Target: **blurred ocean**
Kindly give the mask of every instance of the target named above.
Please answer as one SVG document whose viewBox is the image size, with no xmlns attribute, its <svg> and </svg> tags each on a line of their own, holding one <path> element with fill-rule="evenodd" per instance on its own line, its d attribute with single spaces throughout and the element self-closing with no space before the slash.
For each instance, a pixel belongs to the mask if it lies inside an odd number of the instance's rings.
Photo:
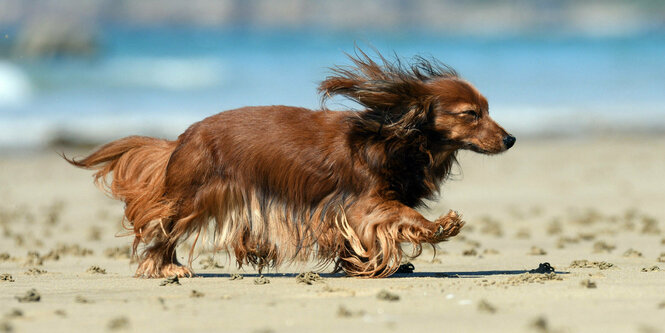
<svg viewBox="0 0 665 333">
<path fill-rule="evenodd" d="M 508 130 L 518 135 L 577 135 L 593 131 L 665 131 L 665 35 L 651 33 L 621 36 L 550 36 L 541 38 L 531 35 L 473 37 L 435 34 L 420 31 L 355 33 L 312 29 L 300 30 L 173 28 L 130 29 L 117 27 L 103 30 L 99 37 L 99 53 L 90 58 L 0 59 L 0 147 L 39 147 L 61 138 L 91 142 L 99 142 L 134 134 L 151 135 L 174 138 L 193 122 L 221 111 L 243 106 L 280 104 L 318 108 L 320 99 L 316 92 L 318 82 L 327 75 L 329 66 L 349 63 L 343 53 L 354 51 L 354 42 L 369 51 L 368 44 L 389 57 L 394 53 L 406 59 L 415 55 L 432 56 L 450 65 L 488 97 L 491 115 Z M 337 98 L 327 105 L 332 109 L 355 107 L 352 103 Z"/>
</svg>

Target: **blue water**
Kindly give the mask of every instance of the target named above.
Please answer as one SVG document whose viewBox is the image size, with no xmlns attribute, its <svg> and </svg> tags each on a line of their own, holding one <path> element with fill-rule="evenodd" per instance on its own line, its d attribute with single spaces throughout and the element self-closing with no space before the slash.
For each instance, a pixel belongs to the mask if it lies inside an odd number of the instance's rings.
<svg viewBox="0 0 665 333">
<path fill-rule="evenodd" d="M 440 35 L 416 31 L 398 33 L 374 32 L 335 32 L 313 29 L 308 31 L 232 29 L 214 30 L 182 28 L 139 29 L 108 27 L 100 31 L 100 53 L 89 59 L 66 57 L 39 60 L 11 59 L 0 60 L 0 146 L 38 146 L 63 133 L 91 140 L 107 140 L 130 134 L 156 135 L 173 138 L 194 121 L 223 110 L 249 105 L 282 104 L 318 108 L 320 99 L 316 92 L 318 82 L 327 75 L 327 67 L 337 64 L 349 64 L 343 52 L 353 52 L 354 42 L 367 49 L 371 45 L 388 57 L 395 53 L 405 58 L 418 54 L 434 57 L 454 67 L 465 78 L 474 83 L 490 102 L 491 115 L 514 133 L 567 133 L 595 128 L 632 129 L 665 129 L 665 35 L 656 33 L 622 37 L 538 36 L 533 35 L 480 37 Z M 329 108 L 355 107 L 352 103 L 335 98 Z"/>
</svg>

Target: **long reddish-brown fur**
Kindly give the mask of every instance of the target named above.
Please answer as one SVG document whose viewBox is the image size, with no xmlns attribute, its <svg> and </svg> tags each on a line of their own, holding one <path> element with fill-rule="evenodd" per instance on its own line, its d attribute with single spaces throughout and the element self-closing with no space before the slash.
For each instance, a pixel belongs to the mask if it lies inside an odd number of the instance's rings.
<svg viewBox="0 0 665 333">
<path fill-rule="evenodd" d="M 379 64 L 360 50 L 350 67 L 336 67 L 318 88 L 325 99 L 332 95 L 342 95 L 362 105 L 363 111 L 318 111 L 286 106 L 247 107 L 220 113 L 194 124 L 174 141 L 134 136 L 107 143 L 86 158 L 67 161 L 79 167 L 96 170 L 95 181 L 116 198 L 126 202 L 125 217 L 135 236 L 133 246 L 135 254 L 144 243 L 136 275 L 142 277 L 191 276 L 191 253 L 188 268 L 177 262 L 175 247 L 190 236 L 198 237 L 212 225 L 216 248 L 234 254 L 239 265 L 252 264 L 260 269 L 293 260 L 318 260 L 322 263 L 333 262 L 350 276 L 385 277 L 396 271 L 404 254 L 400 243 L 412 243 L 418 256 L 422 243 L 436 243 L 456 235 L 464 223 L 454 210 L 432 222 L 413 209 L 423 205 L 423 199 L 433 197 L 454 163 L 457 149 L 468 149 L 487 154 L 501 153 L 516 141 L 489 117 L 487 100 L 470 84 L 459 78 L 453 69 L 418 57 L 409 68 L 396 60 L 391 62 L 381 57 Z"/>
</svg>

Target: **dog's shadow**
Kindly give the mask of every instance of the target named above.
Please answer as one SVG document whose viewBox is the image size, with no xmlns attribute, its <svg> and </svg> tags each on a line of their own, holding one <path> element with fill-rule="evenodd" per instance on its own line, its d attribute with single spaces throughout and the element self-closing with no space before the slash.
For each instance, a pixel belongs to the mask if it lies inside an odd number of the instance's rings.
<svg viewBox="0 0 665 333">
<path fill-rule="evenodd" d="M 517 275 L 534 272 L 527 270 L 488 270 L 486 271 L 476 271 L 454 272 L 423 272 L 401 273 L 394 274 L 389 278 L 480 278 L 499 275 Z M 552 271 L 556 274 L 569 274 L 569 272 L 563 271 Z"/>
<path fill-rule="evenodd" d="M 398 278 L 480 278 L 499 275 L 517 275 L 531 272 L 528 270 L 487 270 L 485 271 L 446 272 L 422 272 L 400 273 L 394 274 L 387 278 L 393 279 Z M 249 278 L 255 278 L 261 276 L 261 275 L 268 278 L 294 278 L 300 274 L 298 273 L 265 273 L 261 274 L 255 273 L 242 273 L 241 276 Z M 197 273 L 195 277 L 206 278 L 231 278 L 235 274 L 225 273 Z M 348 276 L 343 273 L 318 273 L 323 278 L 347 278 Z M 557 274 L 569 274 L 569 272 L 563 271 L 553 271 Z"/>
</svg>

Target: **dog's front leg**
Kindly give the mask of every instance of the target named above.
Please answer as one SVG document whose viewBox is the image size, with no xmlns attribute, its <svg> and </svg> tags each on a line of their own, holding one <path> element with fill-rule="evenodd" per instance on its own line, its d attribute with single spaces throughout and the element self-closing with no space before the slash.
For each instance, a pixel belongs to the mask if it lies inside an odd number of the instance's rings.
<svg viewBox="0 0 665 333">
<path fill-rule="evenodd" d="M 446 215 L 439 218 L 432 222 L 427 219 L 414 209 L 394 200 L 385 201 L 378 198 L 367 198 L 355 207 L 353 216 L 356 223 L 356 227 L 364 237 L 364 241 L 371 243 L 378 230 L 395 236 L 397 242 L 425 243 L 438 243 L 458 234 L 464 224 L 459 214 L 452 210 Z"/>
<path fill-rule="evenodd" d="M 409 207 L 403 205 L 399 208 L 401 217 L 398 223 L 401 237 L 399 241 L 403 242 L 422 243 L 439 243 L 457 235 L 465 223 L 457 212 L 450 210 L 447 215 L 440 217 L 432 222 L 423 217 L 420 213 Z"/>
<path fill-rule="evenodd" d="M 340 258 L 338 265 L 348 274 L 354 276 L 379 277 L 387 276 L 395 272 L 401 263 L 402 253 L 401 243 L 407 242 L 417 245 L 424 243 L 437 243 L 458 234 L 464 224 L 459 215 L 452 211 L 447 215 L 440 218 L 433 222 L 428 220 L 415 210 L 397 201 L 384 199 L 377 197 L 365 197 L 358 200 L 345 211 L 341 220 L 338 224 L 339 230 L 346 240 L 344 247 L 339 254 Z"/>
</svg>

